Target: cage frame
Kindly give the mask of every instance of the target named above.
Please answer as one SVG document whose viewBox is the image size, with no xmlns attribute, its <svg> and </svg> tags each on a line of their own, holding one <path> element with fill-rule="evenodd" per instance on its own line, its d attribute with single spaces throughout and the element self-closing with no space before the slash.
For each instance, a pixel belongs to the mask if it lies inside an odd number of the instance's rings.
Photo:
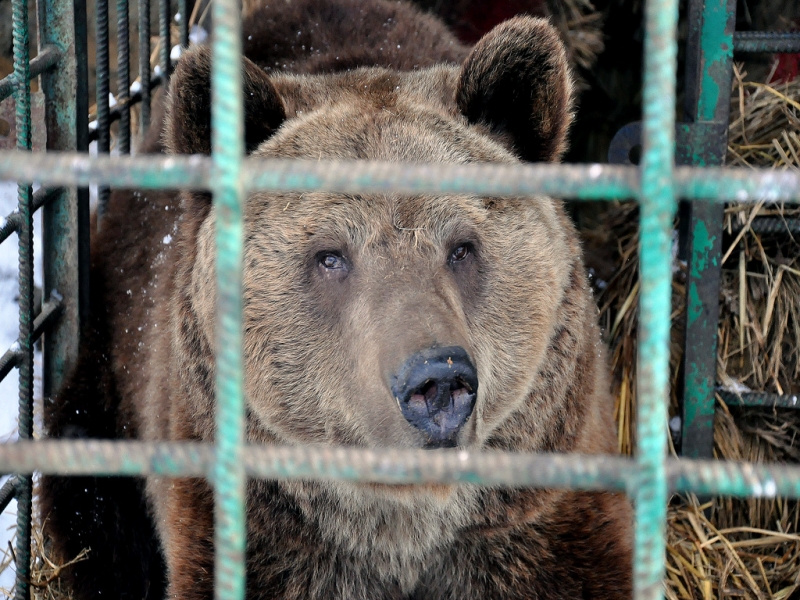
<svg viewBox="0 0 800 600">
<path fill-rule="evenodd" d="M 16 600 L 29 598 L 31 474 L 206 476 L 215 492 L 215 598 L 242 599 L 245 592 L 245 478 L 333 478 L 390 483 L 450 482 L 625 491 L 635 505 L 634 596 L 637 600 L 662 598 L 667 500 L 673 490 L 708 495 L 800 497 L 800 466 L 708 461 L 714 408 L 715 353 L 718 285 L 708 285 L 718 274 L 723 202 L 800 201 L 800 174 L 724 168 L 722 164 L 730 72 L 733 52 L 800 49 L 800 35 L 734 32 L 734 0 L 690 0 L 688 124 L 675 123 L 678 0 L 647 0 L 645 7 L 645 54 L 641 165 L 419 165 L 360 162 L 307 162 L 245 158 L 242 133 L 240 9 L 237 0 L 215 0 L 213 8 L 212 129 L 214 151 L 210 157 L 107 156 L 109 124 L 119 118 L 129 152 L 130 105 L 141 100 L 144 128 L 149 120 L 151 88 L 167 80 L 170 69 L 170 0 L 160 0 L 160 73 L 150 73 L 149 61 L 140 60 L 141 90 L 135 94 L 127 85 L 129 54 L 120 48 L 124 89 L 115 108 L 108 106 L 108 56 L 98 63 L 98 111 L 96 127 L 89 129 L 85 0 L 38 0 L 39 52 L 29 60 L 27 1 L 13 0 L 14 73 L 0 82 L 0 100 L 13 93 L 16 104 L 17 151 L 0 151 L 0 179 L 19 181 L 19 207 L 0 227 L 0 242 L 16 231 L 20 249 L 20 337 L 0 360 L 0 379 L 16 366 L 20 375 L 20 441 L 0 445 L 0 472 L 14 474 L 0 491 L 0 510 L 15 496 L 18 503 Z M 637 442 L 635 458 L 481 452 L 247 446 L 245 439 L 241 338 L 242 204 L 253 190 L 430 193 L 469 193 L 574 199 L 635 198 L 640 204 L 641 244 Z M 44 392 L 47 397 L 58 390 L 77 352 L 80 328 L 88 314 L 89 207 L 87 185 L 100 185 L 100 215 L 107 187 L 210 190 L 217 204 L 219 338 L 217 364 L 217 432 L 215 444 L 32 440 L 32 350 L 35 339 L 44 334 Z M 691 200 L 691 260 L 689 280 L 687 375 L 684 387 L 685 459 L 666 458 L 672 226 L 678 199 Z M 38 316 L 32 301 L 32 215 L 38 208 L 44 211 L 44 301 Z M 45 98 L 46 153 L 31 153 L 30 79 L 39 75 Z M 108 34 L 107 0 L 98 0 L 98 38 Z M 677 153 L 690 157 L 675 167 L 676 130 L 690 142 Z M 139 0 L 140 25 L 149 27 L 150 0 Z M 182 0 L 181 45 L 188 44 L 186 0 Z M 99 156 L 86 154 L 92 138 L 98 140 Z M 119 9 L 128 15 L 128 0 L 117 0 Z M 120 32 L 127 29 L 127 19 L 119 19 Z"/>
</svg>

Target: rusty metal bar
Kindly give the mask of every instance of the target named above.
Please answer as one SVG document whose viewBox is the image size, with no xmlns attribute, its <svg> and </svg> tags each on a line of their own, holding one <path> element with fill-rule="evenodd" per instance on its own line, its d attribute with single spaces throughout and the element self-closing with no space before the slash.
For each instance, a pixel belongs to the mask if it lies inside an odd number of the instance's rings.
<svg viewBox="0 0 800 600">
<path fill-rule="evenodd" d="M 682 413 L 681 454 L 693 458 L 711 458 L 713 454 L 714 395 L 717 361 L 717 334 L 723 217 L 724 206 L 696 201 L 688 203 L 687 220 L 689 239 L 686 309 L 685 349 L 680 390 Z M 685 114 L 698 133 L 685 153 L 686 163 L 701 166 L 721 166 L 726 155 L 732 72 L 733 48 L 732 36 L 735 25 L 735 0 L 691 0 L 689 7 L 690 22 L 687 53 L 687 90 Z"/>
</svg>

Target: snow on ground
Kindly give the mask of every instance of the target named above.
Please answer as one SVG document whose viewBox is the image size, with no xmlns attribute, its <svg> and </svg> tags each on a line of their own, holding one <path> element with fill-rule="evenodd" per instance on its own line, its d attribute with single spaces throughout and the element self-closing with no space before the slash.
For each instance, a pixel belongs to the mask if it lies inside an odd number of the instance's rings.
<svg viewBox="0 0 800 600">
<path fill-rule="evenodd" d="M 0 355 L 6 352 L 18 337 L 18 240 L 16 235 L 12 235 L 0 245 Z M 14 368 L 0 384 L 0 440 L 16 439 L 18 400 L 18 371 Z M 16 504 L 13 500 L 8 507 L 0 516 L 0 559 L 3 550 L 8 548 L 8 542 L 12 539 L 16 522 Z M 17 203 L 17 184 L 0 181 L 0 220 L 16 209 Z M 35 285 L 41 286 L 42 261 L 41 256 L 41 217 L 37 212 L 34 225 L 34 233 Z M 11 590 L 14 584 L 14 569 L 10 568 L 0 573 L 0 589 Z M 38 398 L 41 394 L 41 354 L 37 352 L 35 356 L 35 393 Z M 0 483 L 4 483 L 5 477 Z"/>
</svg>

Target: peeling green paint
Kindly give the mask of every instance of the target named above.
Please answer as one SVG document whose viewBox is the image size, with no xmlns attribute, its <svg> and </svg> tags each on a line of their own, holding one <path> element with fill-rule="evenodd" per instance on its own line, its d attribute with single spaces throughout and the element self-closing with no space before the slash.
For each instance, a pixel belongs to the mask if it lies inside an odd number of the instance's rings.
<svg viewBox="0 0 800 600">
<path fill-rule="evenodd" d="M 701 63 L 701 93 L 698 98 L 698 109 L 696 117 L 696 121 L 713 121 L 718 119 L 722 105 L 728 102 L 728 88 L 724 85 L 729 79 L 730 62 L 733 50 L 733 31 L 728 29 L 729 15 L 729 0 L 705 0 L 701 37 L 702 58 Z"/>
</svg>

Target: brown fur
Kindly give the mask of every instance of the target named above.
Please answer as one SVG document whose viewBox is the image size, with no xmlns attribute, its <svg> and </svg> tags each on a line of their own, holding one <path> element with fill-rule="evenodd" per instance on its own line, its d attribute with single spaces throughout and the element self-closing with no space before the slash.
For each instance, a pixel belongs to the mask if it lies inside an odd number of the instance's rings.
<svg viewBox="0 0 800 600">
<path fill-rule="evenodd" d="M 558 201 L 470 197 L 255 193 L 245 207 L 246 239 L 243 290 L 245 375 L 249 440 L 254 443 L 339 444 L 366 447 L 420 447 L 424 440 L 399 412 L 386 381 L 412 353 L 433 346 L 463 346 L 477 367 L 480 386 L 475 410 L 459 436 L 460 447 L 611 454 L 615 437 L 596 315 L 573 230 Z M 263 32 L 251 56 L 262 63 L 271 50 L 302 74 L 267 73 L 245 60 L 244 73 L 247 147 L 257 156 L 463 163 L 558 159 L 571 116 L 570 79 L 560 41 L 546 22 L 522 17 L 497 27 L 465 57 L 435 21 L 399 3 L 305 0 L 251 13 L 246 30 Z M 248 486 L 248 598 L 417 598 L 627 598 L 631 589 L 630 510 L 626 499 L 612 494 L 445 486 L 389 486 L 325 482 L 251 481 Z M 94 318 L 74 375 L 46 416 L 50 435 L 158 440 L 213 440 L 215 291 L 214 208 L 207 193 L 116 193 L 93 245 Z M 213 574 L 213 497 L 205 480 L 149 478 L 145 503 L 138 482 L 124 479 L 44 479 L 43 508 L 57 552 L 65 558 L 89 544 L 91 556 L 70 574 L 77 596 L 211 598 Z M 165 130 L 165 145 L 174 153 L 209 153 L 209 57 L 203 49 L 188 53 L 174 73 Z M 423 32 L 425 37 L 408 44 L 430 54 L 418 59 L 411 49 L 388 60 L 369 40 L 382 23 L 392 23 L 386 36 Z M 294 14 L 320 54 L 289 57 L 284 31 L 287 15 Z M 365 37 L 363 64 L 384 66 L 335 73 L 336 57 L 356 48 L 359 34 Z M 340 251 L 350 271 L 331 274 L 317 262 L 322 251 Z M 372 20 L 353 31 L 339 53 L 335 41 L 366 12 Z M 470 257 L 456 265 L 447 261 L 453 246 L 469 243 Z M 339 11 L 340 19 L 314 21 L 323 11 Z"/>
</svg>

